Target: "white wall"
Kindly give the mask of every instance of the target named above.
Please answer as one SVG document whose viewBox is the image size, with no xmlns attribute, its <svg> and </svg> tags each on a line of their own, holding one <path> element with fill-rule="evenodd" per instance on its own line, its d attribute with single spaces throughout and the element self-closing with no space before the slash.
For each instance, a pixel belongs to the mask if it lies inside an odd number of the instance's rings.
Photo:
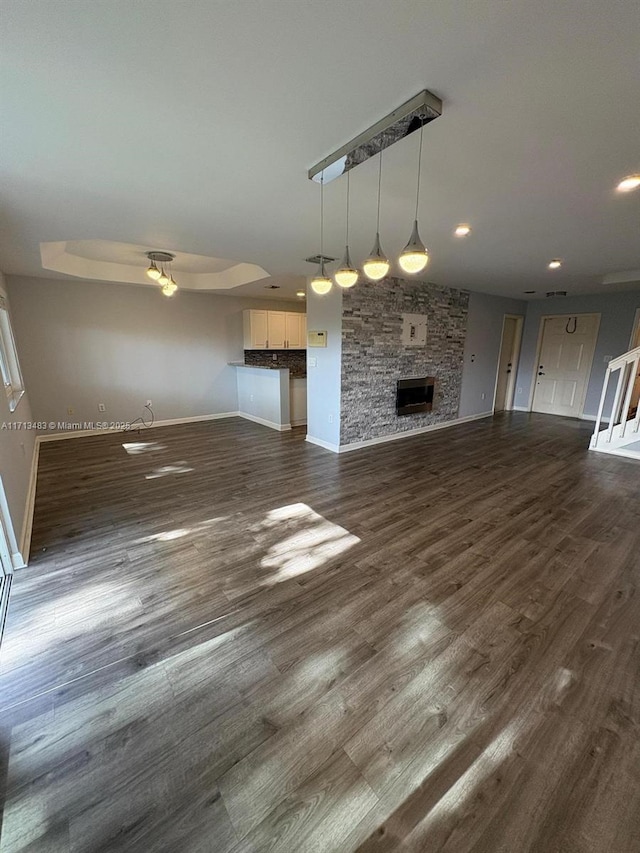
<svg viewBox="0 0 640 853">
<path fill-rule="evenodd" d="M 260 367 L 240 367 L 234 369 L 237 375 L 238 411 L 275 428 L 290 428 L 289 377 L 289 369 L 272 369 Z"/>
<path fill-rule="evenodd" d="M 169 300 L 156 289 L 114 284 L 11 276 L 8 280 L 17 343 L 35 418 L 47 422 L 130 421 L 144 414 L 144 402 L 151 398 L 156 419 L 161 420 L 237 411 L 236 369 L 226 363 L 243 359 L 242 310 L 249 307 L 304 311 L 304 304 L 284 301 L 245 299 L 214 294 L 182 291 Z M 106 413 L 99 413 L 98 404 L 105 403 Z"/>
<path fill-rule="evenodd" d="M 28 393 L 23 395 L 14 412 L 10 412 L 7 398 L 4 393 L 0 393 L 0 475 L 7 502 L 13 530 L 14 540 L 11 544 L 12 548 L 21 552 L 24 544 L 22 538 L 25 521 L 25 513 L 36 435 L 34 430 L 21 429 L 17 430 L 9 428 L 9 424 L 28 422 L 33 420 Z M 8 299 L 5 280 L 0 272 L 0 292 Z M 24 374 L 24 367 L 21 348 L 17 342 L 18 355 Z M 9 313 L 13 322 L 13 309 L 9 301 Z M 25 376 L 25 385 L 28 392 L 29 384 Z"/>
<path fill-rule="evenodd" d="M 466 417 L 492 411 L 497 371 L 501 345 L 504 314 L 525 315 L 527 304 L 523 301 L 504 298 L 471 291 L 470 296 L 464 354 L 464 361 L 459 410 L 459 417 Z"/>
<path fill-rule="evenodd" d="M 307 348 L 307 438 L 328 444 L 336 449 L 340 443 L 341 356 L 342 352 L 342 290 L 334 285 L 330 293 L 325 296 L 315 295 L 310 287 L 307 288 L 307 331 L 325 331 L 327 335 L 327 348 Z M 312 366 L 315 358 L 316 365 Z"/>
</svg>

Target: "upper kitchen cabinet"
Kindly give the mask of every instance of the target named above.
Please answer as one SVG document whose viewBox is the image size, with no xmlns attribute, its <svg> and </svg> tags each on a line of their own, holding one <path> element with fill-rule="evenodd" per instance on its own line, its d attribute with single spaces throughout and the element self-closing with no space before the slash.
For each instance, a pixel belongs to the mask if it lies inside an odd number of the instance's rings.
<svg viewBox="0 0 640 853">
<path fill-rule="evenodd" d="M 243 310 L 244 345 L 244 349 L 266 349 L 268 338 L 268 311 L 264 310 L 252 310 Z"/>
<path fill-rule="evenodd" d="M 301 313 L 250 309 L 243 312 L 244 341 L 244 349 L 306 349 L 306 315 Z"/>
</svg>

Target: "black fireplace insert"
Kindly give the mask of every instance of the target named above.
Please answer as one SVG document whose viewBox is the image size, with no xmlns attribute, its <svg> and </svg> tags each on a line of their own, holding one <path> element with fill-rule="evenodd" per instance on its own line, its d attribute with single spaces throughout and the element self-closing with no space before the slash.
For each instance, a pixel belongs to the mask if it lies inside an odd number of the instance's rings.
<svg viewBox="0 0 640 853">
<path fill-rule="evenodd" d="M 402 379 L 397 381 L 396 412 L 398 416 L 402 416 L 422 412 L 428 412 L 432 410 L 433 405 L 435 377 L 423 377 L 421 378 Z"/>
</svg>

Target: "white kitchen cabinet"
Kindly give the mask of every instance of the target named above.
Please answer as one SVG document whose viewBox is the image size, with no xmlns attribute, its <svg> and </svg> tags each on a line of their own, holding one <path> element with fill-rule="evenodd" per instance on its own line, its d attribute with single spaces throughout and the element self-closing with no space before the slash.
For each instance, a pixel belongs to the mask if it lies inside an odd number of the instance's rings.
<svg viewBox="0 0 640 853">
<path fill-rule="evenodd" d="M 302 315 L 298 313 L 285 312 L 286 340 L 286 348 L 300 349 L 304 347 L 304 344 L 301 332 L 301 321 Z"/>
<path fill-rule="evenodd" d="M 268 311 L 268 324 L 267 349 L 282 349 L 286 348 L 286 312 Z"/>
<path fill-rule="evenodd" d="M 268 311 L 251 309 L 243 311 L 244 345 L 244 349 L 266 349 L 268 337 Z"/>
<path fill-rule="evenodd" d="M 250 309 L 243 312 L 244 350 L 255 349 L 306 349 L 306 315 L 301 313 Z"/>
</svg>

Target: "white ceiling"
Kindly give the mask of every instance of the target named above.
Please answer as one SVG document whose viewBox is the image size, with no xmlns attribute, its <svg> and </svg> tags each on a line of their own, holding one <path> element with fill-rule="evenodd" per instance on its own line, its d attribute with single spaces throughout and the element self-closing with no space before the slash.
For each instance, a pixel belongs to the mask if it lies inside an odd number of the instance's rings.
<svg viewBox="0 0 640 853">
<path fill-rule="evenodd" d="M 613 189 L 622 176 L 640 171 L 640 3 L 636 0 L 435 0 L 235 0 L 84 0 L 2 0 L 2 226 L 0 268 L 9 273 L 43 276 L 39 242 L 94 240 L 122 242 L 260 265 L 285 285 L 276 295 L 287 297 L 312 270 L 303 258 L 319 251 L 319 186 L 306 178 L 308 168 L 425 87 L 444 100 L 443 116 L 425 128 L 420 231 L 432 254 L 428 278 L 439 283 L 519 297 L 526 290 L 564 289 L 578 294 L 639 285 L 601 282 L 605 275 L 640 269 L 640 191 L 620 196 Z M 396 254 L 408 239 L 413 217 L 417 133 L 384 152 L 381 239 L 387 254 Z M 370 250 L 375 230 L 376 161 L 368 161 L 351 172 L 352 255 L 360 261 Z M 345 178 L 326 186 L 326 253 L 340 256 L 343 250 Z M 470 222 L 474 232 L 465 241 L 453 238 L 452 229 L 459 222 Z M 545 266 L 552 257 L 564 258 L 564 268 L 551 274 Z"/>
</svg>

